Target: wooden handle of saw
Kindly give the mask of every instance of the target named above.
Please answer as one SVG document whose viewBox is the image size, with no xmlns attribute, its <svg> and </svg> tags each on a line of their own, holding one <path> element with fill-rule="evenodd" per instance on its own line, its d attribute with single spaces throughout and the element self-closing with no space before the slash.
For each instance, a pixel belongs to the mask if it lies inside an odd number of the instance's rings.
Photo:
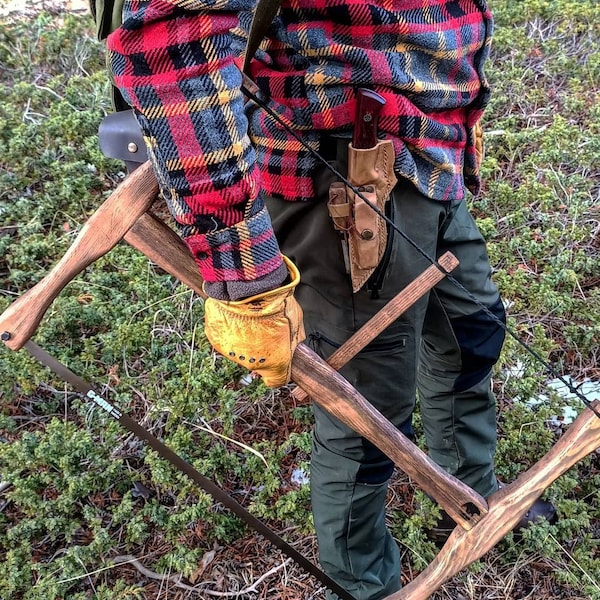
<svg viewBox="0 0 600 600">
<path fill-rule="evenodd" d="M 187 246 L 177 234 L 161 220 L 150 213 L 142 215 L 124 237 L 125 241 L 138 250 L 164 270 L 185 284 L 201 297 L 206 297 L 202 288 L 203 280 L 199 272 L 198 267 Z"/>
<path fill-rule="evenodd" d="M 327 362 L 332 368 L 339 370 L 351 359 L 390 325 L 428 291 L 444 278 L 445 274 L 435 265 L 431 265 L 402 290 L 362 327 L 332 354 L 328 357 Z M 453 271 L 459 263 L 451 252 L 447 252 L 438 259 L 439 265 L 447 272 Z M 302 388 L 296 388 L 293 392 L 294 398 L 299 402 L 305 401 L 308 395 Z"/>
<path fill-rule="evenodd" d="M 426 600 L 449 579 L 490 550 L 499 540 L 512 530 L 544 490 L 580 460 L 600 447 L 600 401 L 594 401 L 591 406 L 583 411 L 547 454 L 511 484 L 505 486 L 488 498 L 489 511 L 469 532 L 457 527 L 438 555 L 420 575 L 400 591 L 385 598 L 385 600 Z"/>
<path fill-rule="evenodd" d="M 444 471 L 397 429 L 344 379 L 323 360 L 305 345 L 300 343 L 294 354 L 292 365 L 292 380 L 303 388 L 324 408 L 358 433 L 372 442 L 390 458 L 399 468 L 410 476 L 427 493 L 434 497 L 463 529 L 470 529 L 489 510 L 485 499 L 469 487 Z"/>
<path fill-rule="evenodd" d="M 0 336 L 7 346 L 14 350 L 20 349 L 35 331 L 49 306 L 67 284 L 84 269 L 115 246 L 138 219 L 152 204 L 158 192 L 158 185 L 151 169 L 150 163 L 145 163 L 126 179 L 86 222 L 76 239 L 61 259 L 41 281 L 11 304 L 0 316 Z"/>
<path fill-rule="evenodd" d="M 202 295 L 202 281 L 195 262 L 186 246 L 168 226 L 145 211 L 152 203 L 157 192 L 156 181 L 147 164 L 135 171 L 91 217 L 74 244 L 47 277 L 13 304 L 0 318 L 1 331 L 11 332 L 9 347 L 19 349 L 34 332 L 51 302 L 73 276 L 115 245 L 122 237 L 167 271 Z M 459 524 L 468 528 L 479 515 L 470 516 L 464 509 L 472 504 L 480 514 L 488 510 L 484 499 L 437 467 L 399 432 L 346 382 L 346 397 L 338 396 L 334 406 L 346 408 L 335 413 L 350 426 L 363 433 L 382 448 L 399 467 L 405 470 L 437 500 Z M 294 355 L 295 366 L 292 372 L 304 381 L 304 386 L 311 390 L 318 389 L 309 385 L 312 365 L 304 364 Z M 356 335 L 367 344 L 376 328 L 367 328 Z M 344 381 L 319 358 L 325 366 L 324 379 L 335 377 Z M 297 353 L 300 358 L 311 351 L 302 344 Z M 130 218 L 126 221 L 118 217 L 124 213 Z M 351 405 L 354 400 L 359 401 L 359 409 Z M 378 427 L 387 433 L 381 438 Z M 431 482 L 438 476 L 443 483 Z M 328 410 L 336 408 L 329 403 Z M 100 231 L 94 232 L 93 227 L 98 227 Z M 396 441 L 389 448 L 391 439 Z"/>
<path fill-rule="evenodd" d="M 483 498 L 441 469 L 394 427 L 363 398 L 356 390 L 321 359 L 301 343 L 294 354 L 292 366 L 292 378 L 294 382 L 305 387 L 319 398 L 322 405 L 348 425 L 369 439 L 384 451 L 398 467 L 406 472 L 428 493 L 438 501 L 461 526 L 469 527 L 487 511 L 487 504 Z M 136 224 L 125 236 L 126 241 L 141 251 L 165 270 L 203 295 L 202 280 L 190 252 L 177 235 L 160 220 L 147 214 L 140 218 Z M 412 302 L 423 293 L 423 288 L 442 278 L 443 274 L 438 268 L 433 266 L 424 271 L 421 282 L 410 285 L 404 290 L 400 299 L 393 300 L 389 312 L 382 308 L 382 320 L 388 323 L 368 323 L 355 334 L 356 344 L 365 344 L 372 340 L 390 322 L 394 320 L 394 314 L 408 302 Z M 453 255 L 447 254 L 439 261 L 446 270 L 452 270 L 458 262 Z M 466 512 L 465 507 L 475 508 L 475 514 L 471 515 Z"/>
</svg>

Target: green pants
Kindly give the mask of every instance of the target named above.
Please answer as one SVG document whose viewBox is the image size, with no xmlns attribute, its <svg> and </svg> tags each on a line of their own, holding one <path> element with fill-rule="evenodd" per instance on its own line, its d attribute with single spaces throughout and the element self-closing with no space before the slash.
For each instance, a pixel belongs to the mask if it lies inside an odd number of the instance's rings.
<svg viewBox="0 0 600 600">
<path fill-rule="evenodd" d="M 340 371 L 344 377 L 397 427 L 410 436 L 412 413 L 418 396 L 430 456 L 438 464 L 486 497 L 496 489 L 493 461 L 496 439 L 494 399 L 490 390 L 491 370 L 499 355 L 504 337 L 503 330 L 465 293 L 445 278 Z M 311 467 L 311 497 L 322 567 L 359 600 L 376 600 L 397 591 L 400 586 L 399 549 L 385 525 L 384 511 L 387 483 L 394 467 L 383 453 L 323 409 L 316 398 Z M 302 280 L 296 295 L 304 310 L 307 344 L 325 358 L 431 264 L 397 233 L 389 232 L 389 253 L 367 285 L 354 295 L 344 265 L 340 239 L 327 212 L 326 203 L 329 185 L 336 178 L 325 169 L 317 177 L 317 196 L 313 203 L 289 203 L 271 198 L 266 201 L 283 252 L 299 266 Z M 453 276 L 474 296 L 502 320 L 505 312 L 492 279 L 484 242 L 463 202 L 435 202 L 423 196 L 409 183 L 402 179 L 393 192 L 388 211 L 395 223 L 429 255 L 437 257 L 449 250 L 461 261 Z M 344 150 L 339 150 L 335 166 L 344 173 Z"/>
</svg>

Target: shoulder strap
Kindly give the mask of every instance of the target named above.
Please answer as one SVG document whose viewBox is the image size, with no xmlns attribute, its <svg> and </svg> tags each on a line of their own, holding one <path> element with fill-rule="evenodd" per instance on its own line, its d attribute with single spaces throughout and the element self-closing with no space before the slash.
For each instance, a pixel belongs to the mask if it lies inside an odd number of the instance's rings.
<svg viewBox="0 0 600 600">
<path fill-rule="evenodd" d="M 258 0 L 250 28 L 244 55 L 243 72 L 247 73 L 248 66 L 263 38 L 264 38 L 269 27 L 272 23 L 280 7 L 281 0 Z"/>
</svg>

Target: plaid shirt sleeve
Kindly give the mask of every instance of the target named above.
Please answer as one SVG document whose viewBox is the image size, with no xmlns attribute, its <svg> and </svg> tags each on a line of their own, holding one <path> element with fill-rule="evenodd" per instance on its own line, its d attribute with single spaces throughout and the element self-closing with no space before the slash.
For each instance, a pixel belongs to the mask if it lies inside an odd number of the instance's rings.
<svg viewBox="0 0 600 600">
<path fill-rule="evenodd" d="M 237 28 L 239 12 L 252 9 L 254 0 L 125 0 L 123 25 L 107 39 L 114 82 L 135 110 L 146 139 L 162 191 L 206 282 L 241 282 L 272 281 L 274 274 L 285 270 L 267 211 L 260 196 L 260 178 L 254 150 L 250 142 L 240 89 L 241 76 L 232 51 L 232 29 Z"/>
</svg>

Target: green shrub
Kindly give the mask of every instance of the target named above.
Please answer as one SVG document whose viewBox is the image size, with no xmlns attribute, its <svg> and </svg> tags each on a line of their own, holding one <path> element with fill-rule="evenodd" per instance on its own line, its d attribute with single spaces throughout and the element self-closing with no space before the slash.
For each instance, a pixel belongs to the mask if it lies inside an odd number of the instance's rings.
<svg viewBox="0 0 600 600">
<path fill-rule="evenodd" d="M 600 18 L 595 1 L 499 0 L 493 3 L 497 30 L 488 76 L 496 93 L 484 120 L 486 151 L 483 192 L 469 202 L 488 242 L 495 278 L 508 305 L 510 327 L 558 372 L 578 380 L 598 379 L 597 356 L 600 321 L 597 158 L 600 154 L 600 63 L 597 32 Z M 0 494 L 0 597 L 25 600 L 155 598 L 159 583 L 111 562 L 116 556 L 141 556 L 154 572 L 193 577 L 207 552 L 238 547 L 239 556 L 252 532 L 176 470 L 28 356 L 0 348 L 0 479 L 11 485 Z M 308 484 L 292 482 L 292 472 L 309 473 L 311 408 L 293 405 L 286 392 L 271 392 L 258 382 L 241 385 L 242 370 L 213 353 L 202 331 L 203 302 L 127 245 L 118 246 L 71 282 L 49 310 L 36 335 L 36 340 L 186 459 L 258 515 L 300 544 L 313 533 Z M 110 107 L 103 48 L 93 38 L 89 17 L 41 14 L 37 18 L 0 24 L 0 311 L 41 279 L 68 248 L 81 226 L 124 176 L 122 165 L 103 157 L 98 148 L 97 126 Z M 513 598 L 532 597 L 526 586 L 541 580 L 549 598 L 600 598 L 598 537 L 600 515 L 598 454 L 579 462 L 544 493 L 559 509 L 561 521 L 529 528 L 520 539 L 512 535 L 445 587 L 441 597 L 486 597 L 479 585 L 513 584 Z M 541 457 L 564 431 L 560 418 L 568 409 L 581 410 L 580 402 L 547 390 L 548 372 L 510 336 L 494 377 L 499 406 L 498 474 L 504 481 L 512 481 Z M 405 571 L 413 576 L 430 562 L 437 550 L 423 535 L 439 514 L 437 507 L 402 477 L 393 482 L 388 522 L 403 548 Z M 271 550 L 259 539 L 264 554 L 249 560 L 268 562 Z M 420 445 L 424 446 L 419 414 L 415 419 Z"/>
</svg>

